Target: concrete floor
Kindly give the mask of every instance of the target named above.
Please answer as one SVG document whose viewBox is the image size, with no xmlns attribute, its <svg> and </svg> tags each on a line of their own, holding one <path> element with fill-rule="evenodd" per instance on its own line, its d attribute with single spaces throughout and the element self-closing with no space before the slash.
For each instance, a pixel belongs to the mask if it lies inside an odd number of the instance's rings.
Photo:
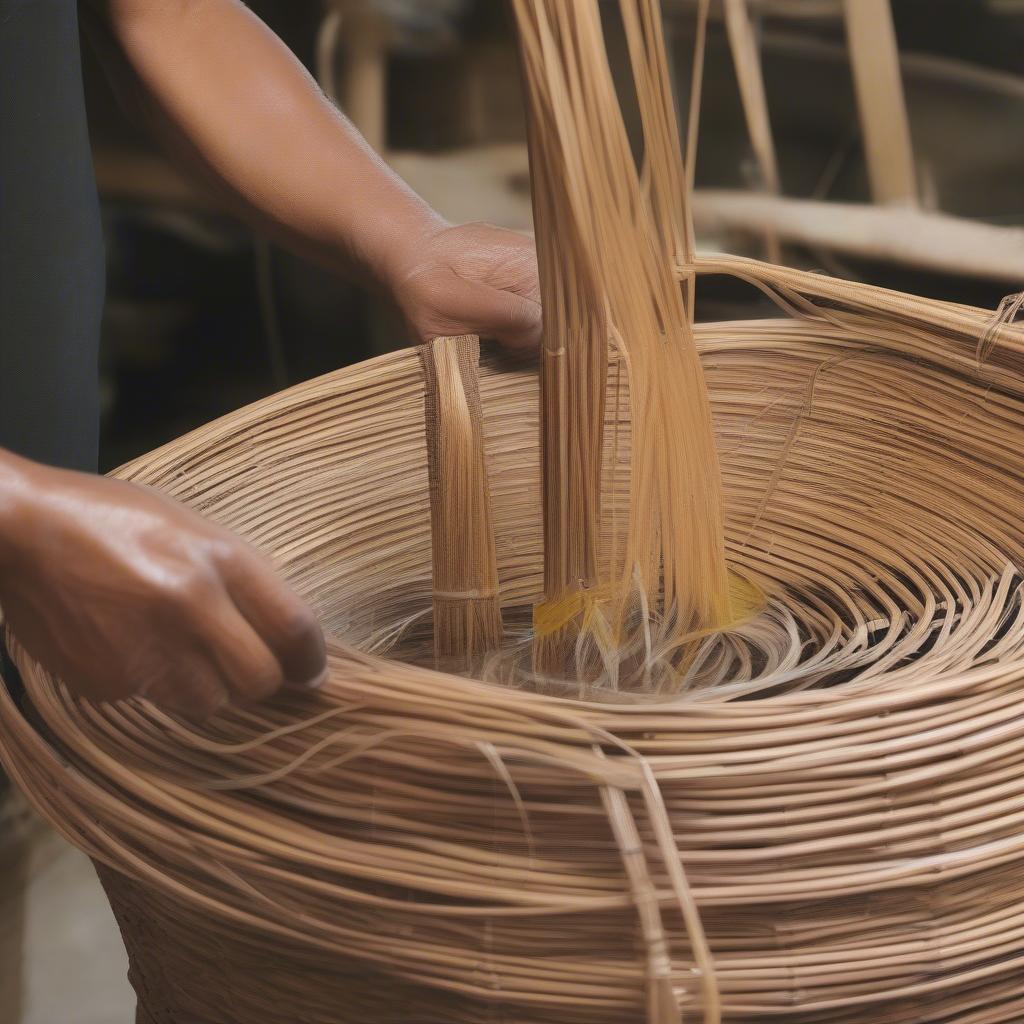
<svg viewBox="0 0 1024 1024">
<path fill-rule="evenodd" d="M 133 1024 L 135 999 L 126 979 L 127 961 L 120 935 L 102 890 L 88 859 L 38 822 L 22 821 L 15 830 L 5 826 L 0 832 L 0 1024 Z"/>
</svg>

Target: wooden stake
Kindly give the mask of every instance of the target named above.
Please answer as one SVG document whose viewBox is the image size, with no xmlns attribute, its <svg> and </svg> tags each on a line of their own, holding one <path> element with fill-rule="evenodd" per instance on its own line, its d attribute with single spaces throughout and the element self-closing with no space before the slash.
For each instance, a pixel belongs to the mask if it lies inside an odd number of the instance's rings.
<svg viewBox="0 0 1024 1024">
<path fill-rule="evenodd" d="M 872 195 L 876 202 L 886 204 L 899 203 L 917 205 L 918 193 L 909 123 L 900 72 L 898 48 L 889 0 L 845 0 L 844 8 L 847 36 Z"/>
</svg>

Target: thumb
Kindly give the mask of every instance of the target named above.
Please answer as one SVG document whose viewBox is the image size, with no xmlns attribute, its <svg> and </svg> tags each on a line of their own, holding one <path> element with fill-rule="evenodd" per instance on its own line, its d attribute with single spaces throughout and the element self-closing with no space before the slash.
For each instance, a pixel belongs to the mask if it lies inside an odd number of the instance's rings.
<svg viewBox="0 0 1024 1024">
<path fill-rule="evenodd" d="M 450 318 L 458 322 L 464 333 L 472 333 L 495 340 L 507 348 L 521 351 L 537 348 L 540 343 L 542 331 L 541 303 L 515 292 L 496 288 L 480 282 L 460 278 L 446 310 Z"/>
</svg>

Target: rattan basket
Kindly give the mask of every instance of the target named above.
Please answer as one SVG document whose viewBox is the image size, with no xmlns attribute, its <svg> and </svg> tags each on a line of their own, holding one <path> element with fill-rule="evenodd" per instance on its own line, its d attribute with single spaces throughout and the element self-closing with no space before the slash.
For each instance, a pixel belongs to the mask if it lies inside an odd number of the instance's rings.
<svg viewBox="0 0 1024 1024">
<path fill-rule="evenodd" d="M 429 632 L 433 583 L 422 360 L 408 349 L 307 383 L 223 418 L 125 467 L 116 475 L 162 489 L 262 546 L 319 612 L 330 636 L 331 682 L 315 695 L 285 695 L 263 711 L 232 709 L 202 728 L 190 728 L 143 704 L 89 708 L 20 654 L 28 696 L 43 729 L 32 727 L 6 695 L 0 698 L 0 753 L 5 767 L 52 824 L 99 862 L 131 955 L 133 981 L 155 1024 L 380 1024 L 591 1024 L 673 1020 L 1005 1023 L 1024 1019 L 1024 623 L 1017 566 L 1024 564 L 1024 333 L 984 313 L 727 257 L 700 260 L 699 273 L 729 273 L 770 291 L 792 314 L 780 320 L 698 326 L 727 492 L 729 561 L 762 584 L 774 600 L 749 629 L 797 632 L 793 664 L 750 667 L 749 677 L 772 672 L 778 686 L 744 701 L 713 689 L 662 700 L 589 700 L 511 689 L 382 657 L 370 651 L 397 621 Z M 542 570 L 536 372 L 485 358 L 478 379 L 501 604 L 507 624 L 538 597 Z"/>
</svg>

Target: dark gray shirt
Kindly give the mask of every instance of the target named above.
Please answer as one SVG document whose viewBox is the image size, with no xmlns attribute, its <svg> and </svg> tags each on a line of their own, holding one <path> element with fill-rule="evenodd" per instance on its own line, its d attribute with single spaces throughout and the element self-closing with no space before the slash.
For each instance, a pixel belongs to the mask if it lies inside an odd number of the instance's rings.
<svg viewBox="0 0 1024 1024">
<path fill-rule="evenodd" d="M 104 287 L 104 261 L 99 209 L 90 153 L 81 74 L 76 0 L 0 0 L 0 446 L 46 463 L 88 470 L 96 469 L 98 440 L 98 346 Z"/>
</svg>

